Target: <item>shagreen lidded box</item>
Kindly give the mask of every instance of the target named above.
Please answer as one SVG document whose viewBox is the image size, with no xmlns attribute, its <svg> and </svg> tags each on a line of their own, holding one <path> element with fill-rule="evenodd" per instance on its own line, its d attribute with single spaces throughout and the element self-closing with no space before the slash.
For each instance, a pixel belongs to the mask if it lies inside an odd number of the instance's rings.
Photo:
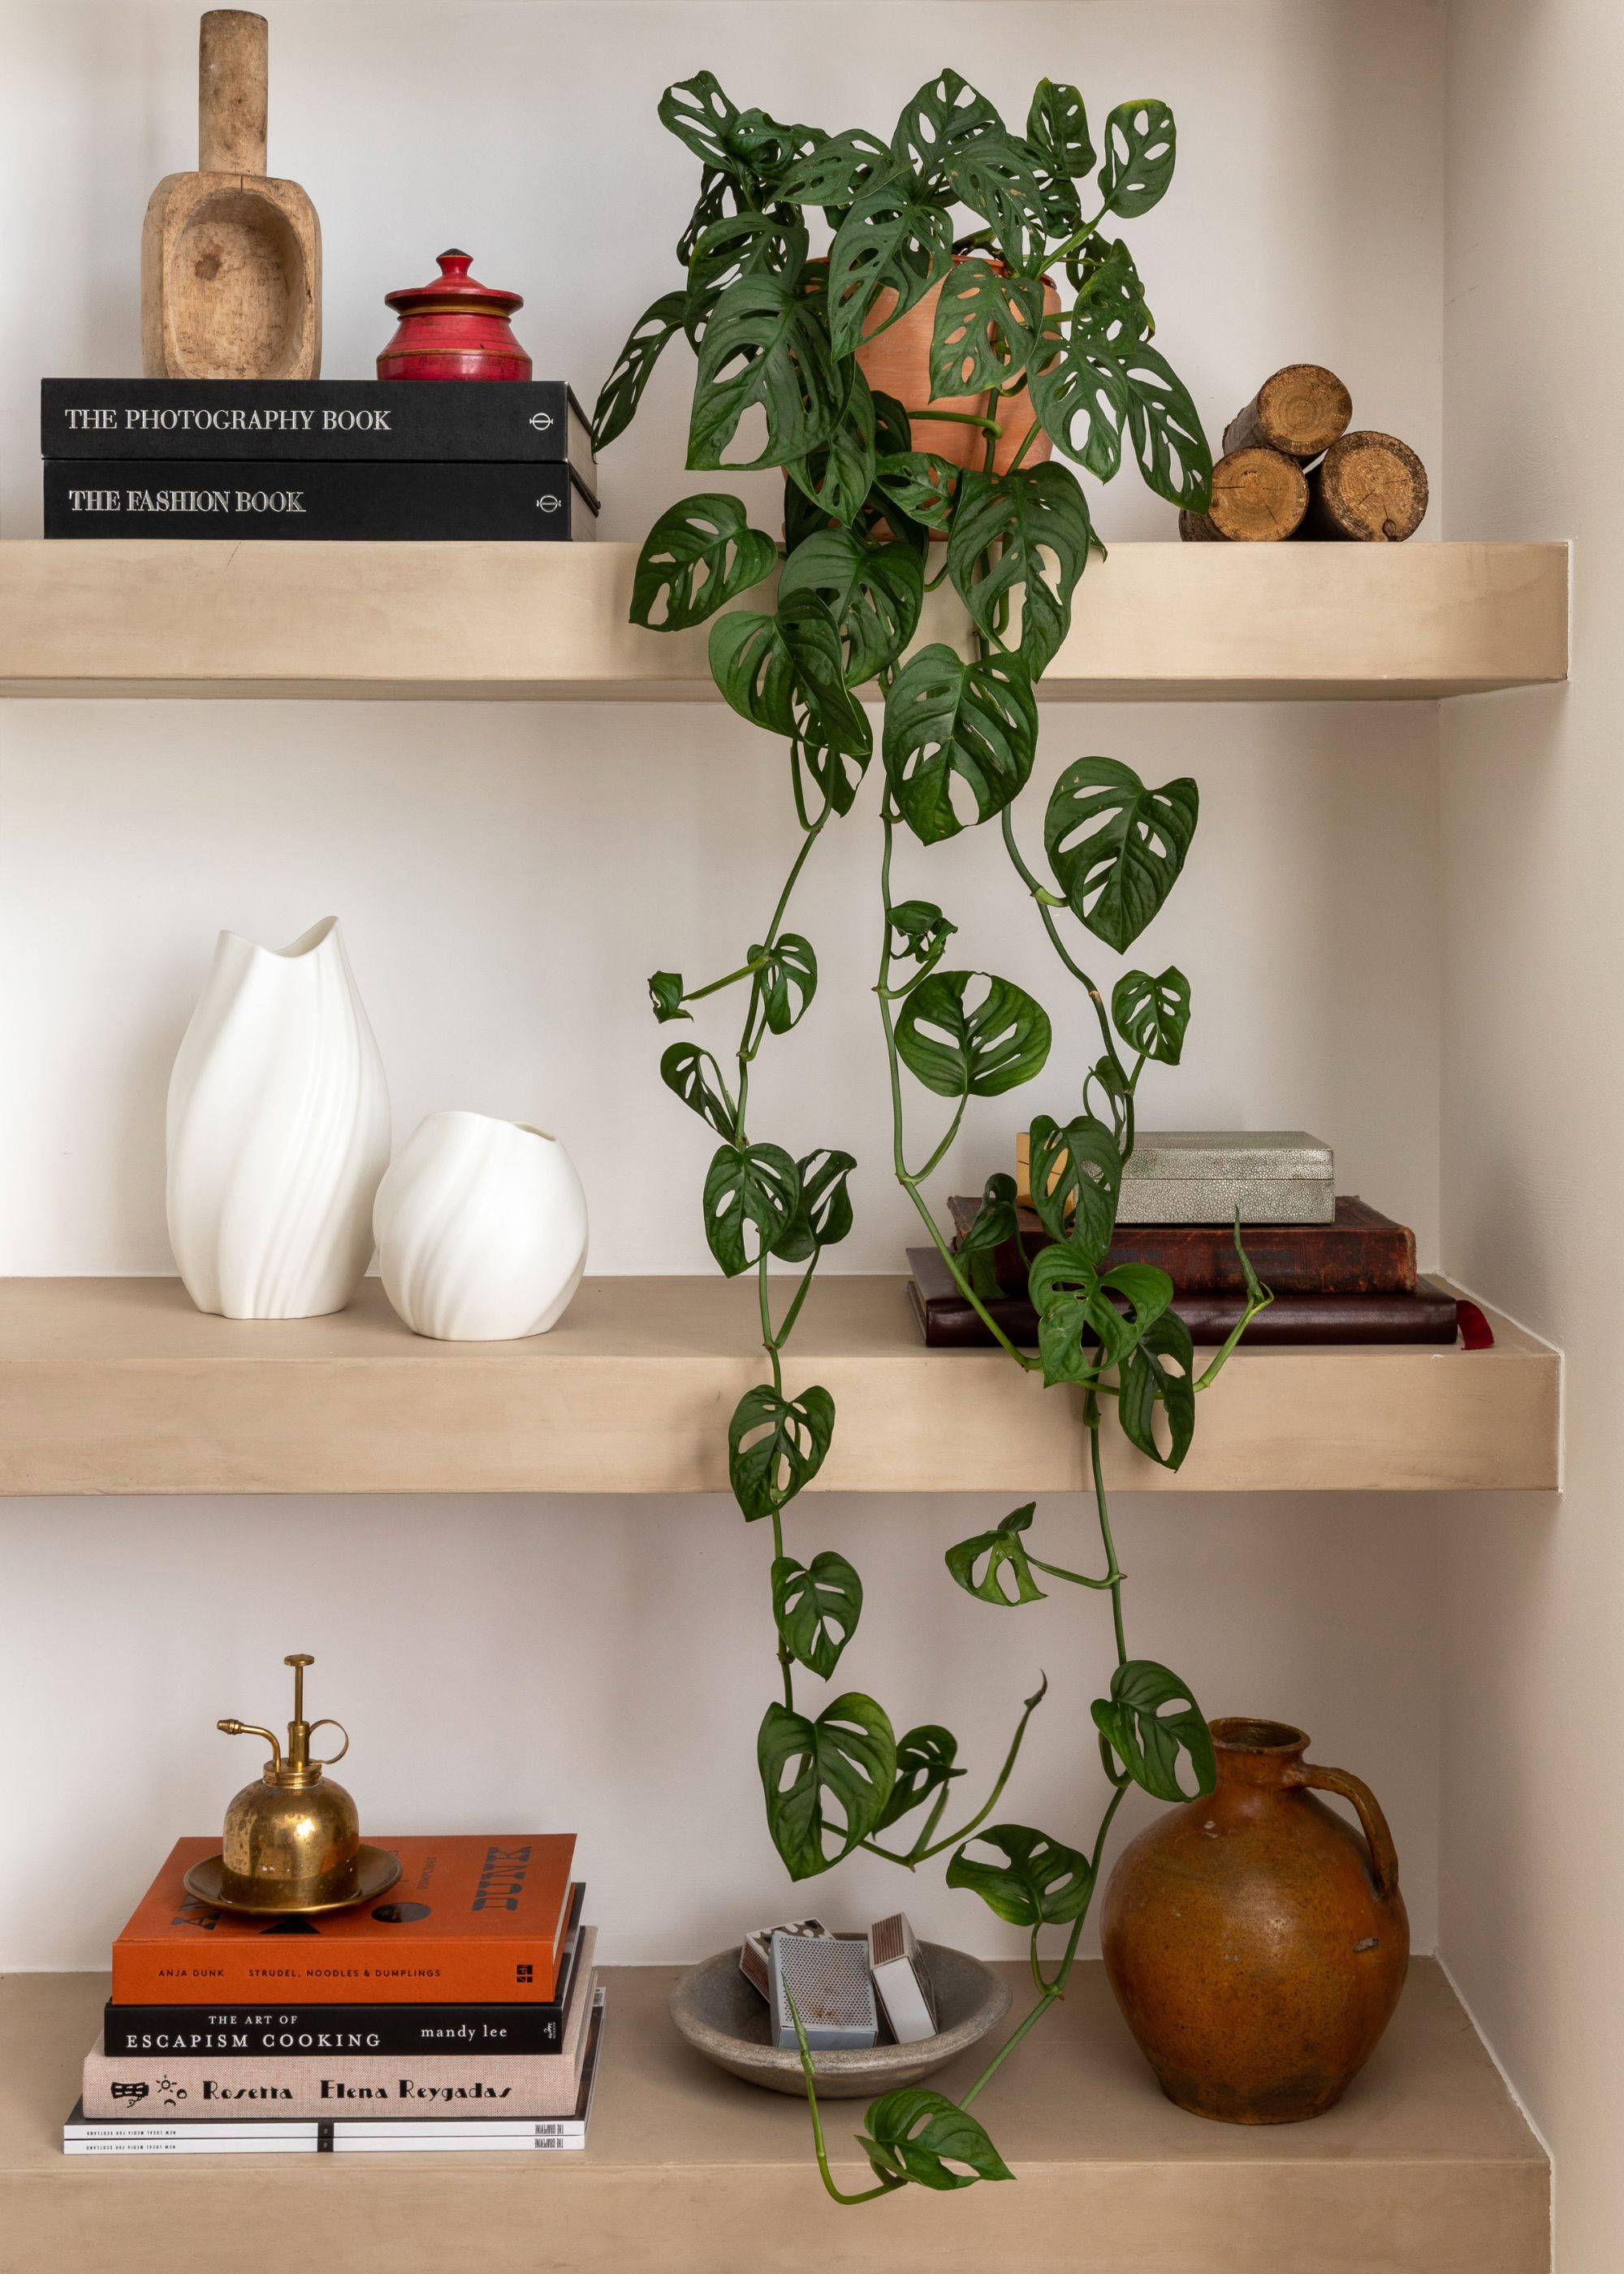
<svg viewBox="0 0 1624 2274">
<path fill-rule="evenodd" d="M 1304 1131 L 1139 1132 L 1123 1178 L 1116 1221 L 1124 1224 L 1231 1223 L 1238 1213 L 1242 1224 L 1314 1224 L 1333 1222 L 1335 1211 L 1334 1159 L 1331 1147 Z"/>
</svg>

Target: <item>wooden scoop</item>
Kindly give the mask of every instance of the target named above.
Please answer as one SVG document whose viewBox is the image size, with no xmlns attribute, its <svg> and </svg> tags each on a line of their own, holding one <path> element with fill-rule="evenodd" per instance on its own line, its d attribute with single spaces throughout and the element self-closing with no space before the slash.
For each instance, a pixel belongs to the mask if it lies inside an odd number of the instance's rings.
<svg viewBox="0 0 1624 2274">
<path fill-rule="evenodd" d="M 142 238 L 141 324 L 143 369 L 148 376 L 199 379 L 314 378 L 320 368 L 320 242 L 318 218 L 307 195 L 297 184 L 266 177 L 268 25 L 259 14 L 216 9 L 201 17 L 199 45 L 199 171 L 167 176 L 154 190 L 147 210 Z"/>
</svg>

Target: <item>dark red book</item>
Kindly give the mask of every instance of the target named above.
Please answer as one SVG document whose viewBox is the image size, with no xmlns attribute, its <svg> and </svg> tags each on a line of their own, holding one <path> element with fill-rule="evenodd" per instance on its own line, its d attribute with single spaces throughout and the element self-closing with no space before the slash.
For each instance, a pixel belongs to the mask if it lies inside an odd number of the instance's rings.
<svg viewBox="0 0 1624 2274">
<path fill-rule="evenodd" d="M 1279 1296 L 1289 1294 L 1355 1296 L 1410 1293 L 1417 1285 L 1414 1232 L 1386 1217 L 1356 1196 L 1337 1196 L 1335 1221 L 1320 1226 L 1242 1225 L 1242 1237 L 1258 1276 Z M 1167 1272 L 1181 1291 L 1237 1295 L 1245 1291 L 1231 1228 L 1224 1225 L 1117 1225 L 1108 1258 L 1110 1266 L 1131 1262 L 1151 1264 Z M 1024 1291 L 1026 1262 L 1049 1239 L 1033 1208 L 1018 1208 L 1020 1238 L 995 1250 L 995 1269 L 1000 1286 L 1012 1292 Z M 957 1236 L 961 1238 L 979 1211 L 980 1201 L 956 1196 L 948 1202 Z"/>
<path fill-rule="evenodd" d="M 1258 1315 L 1246 1331 L 1244 1347 L 1364 1344 L 1454 1345 L 1457 1338 L 1457 1304 L 1455 1295 L 1423 1278 L 1410 1293 L 1352 1296 L 1283 1295 Z M 913 1276 L 909 1292 L 926 1344 L 934 1347 L 992 1346 L 994 1339 L 935 1248 L 910 1248 L 906 1254 Z M 1222 1344 L 1244 1313 L 1244 1297 L 1180 1291 L 1173 1305 L 1198 1346 Z M 1004 1293 L 986 1306 L 1009 1339 L 1024 1346 L 1036 1346 L 1037 1316 L 1026 1296 Z"/>
</svg>

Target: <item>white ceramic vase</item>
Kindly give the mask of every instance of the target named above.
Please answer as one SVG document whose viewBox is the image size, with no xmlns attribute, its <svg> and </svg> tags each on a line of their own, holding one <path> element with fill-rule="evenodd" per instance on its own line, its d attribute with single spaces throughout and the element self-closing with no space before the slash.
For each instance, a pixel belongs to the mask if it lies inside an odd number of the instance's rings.
<svg viewBox="0 0 1624 2274">
<path fill-rule="evenodd" d="M 302 1318 L 339 1311 L 351 1299 L 372 1254 L 372 1206 L 390 1152 L 389 1103 L 382 1062 L 351 974 L 336 918 L 326 918 L 282 951 L 266 950 L 230 932 L 221 932 L 208 980 L 177 1054 L 169 1089 L 167 1207 L 170 1241 L 184 1284 L 200 1310 L 239 1319 Z"/>
<path fill-rule="evenodd" d="M 545 1332 L 558 1321 L 581 1283 L 586 1258 L 588 1227 L 584 1192 L 563 1143 L 537 1129 L 468 1111 L 454 1111 L 427 1116 L 390 1167 L 378 1192 L 373 1220 L 385 1291 L 404 1322 L 420 1335 L 441 1340 L 511 1340 Z"/>
</svg>

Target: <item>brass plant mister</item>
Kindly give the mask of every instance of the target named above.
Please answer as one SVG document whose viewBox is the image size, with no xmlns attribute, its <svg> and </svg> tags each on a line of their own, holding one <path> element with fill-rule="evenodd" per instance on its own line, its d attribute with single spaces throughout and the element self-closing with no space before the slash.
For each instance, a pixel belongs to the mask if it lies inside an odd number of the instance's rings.
<svg viewBox="0 0 1624 2274">
<path fill-rule="evenodd" d="M 189 1892 L 215 1907 L 257 1915 L 292 1915 L 344 1908 L 380 1894 L 399 1876 L 398 1861 L 386 1852 L 360 1842 L 357 1806 L 350 1792 L 325 1773 L 349 1750 L 348 1732 L 330 1716 L 309 1722 L 304 1710 L 304 1670 L 314 1662 L 310 1653 L 291 1653 L 282 1661 L 294 1670 L 293 1714 L 284 1744 L 271 1729 L 229 1717 L 215 1725 L 223 1734 L 262 1736 L 272 1750 L 259 1779 L 237 1791 L 225 1812 L 222 1851 L 185 1875 Z M 344 1743 L 327 1761 L 312 1758 L 309 1745 L 314 1732 L 327 1725 L 339 1729 Z"/>
</svg>

